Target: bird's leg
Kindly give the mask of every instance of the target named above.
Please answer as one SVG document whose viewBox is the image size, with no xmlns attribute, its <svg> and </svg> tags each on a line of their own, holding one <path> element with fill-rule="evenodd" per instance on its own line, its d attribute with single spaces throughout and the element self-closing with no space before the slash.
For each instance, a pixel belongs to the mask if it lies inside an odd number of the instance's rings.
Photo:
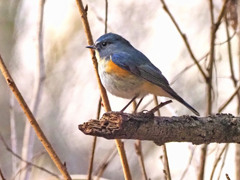
<svg viewBox="0 0 240 180">
<path fill-rule="evenodd" d="M 124 112 L 127 107 L 138 97 L 136 96 L 134 96 L 133 99 L 129 100 L 131 101 L 119 112 Z"/>
<path fill-rule="evenodd" d="M 133 112 L 134 113 L 136 113 L 138 108 L 140 105 L 144 97 L 142 97 L 137 104 Z"/>
</svg>

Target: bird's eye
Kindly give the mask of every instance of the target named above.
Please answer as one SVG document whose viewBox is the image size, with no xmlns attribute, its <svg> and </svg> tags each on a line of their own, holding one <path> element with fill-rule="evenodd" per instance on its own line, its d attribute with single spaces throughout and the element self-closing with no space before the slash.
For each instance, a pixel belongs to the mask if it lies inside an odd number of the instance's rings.
<svg viewBox="0 0 240 180">
<path fill-rule="evenodd" d="M 102 42 L 102 46 L 106 46 L 108 44 L 106 42 Z"/>
</svg>

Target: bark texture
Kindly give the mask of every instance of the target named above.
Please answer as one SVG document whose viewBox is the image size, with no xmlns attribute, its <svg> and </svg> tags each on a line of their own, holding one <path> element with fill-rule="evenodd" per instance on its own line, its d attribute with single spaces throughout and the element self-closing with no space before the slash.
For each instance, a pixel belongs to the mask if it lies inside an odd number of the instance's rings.
<svg viewBox="0 0 240 180">
<path fill-rule="evenodd" d="M 98 136 L 103 137 L 109 139 L 132 139 L 149 140 L 155 142 L 158 146 L 168 142 L 191 142 L 194 144 L 206 144 L 215 142 L 218 143 L 240 143 L 240 117 L 235 117 L 230 114 L 218 114 L 206 117 L 202 117 L 190 116 L 186 115 L 177 117 L 157 117 L 150 113 L 146 113 L 130 114 L 119 112 L 109 112 L 104 114 L 100 120 L 92 120 L 79 125 L 79 129 L 84 133 L 88 135 Z"/>
</svg>

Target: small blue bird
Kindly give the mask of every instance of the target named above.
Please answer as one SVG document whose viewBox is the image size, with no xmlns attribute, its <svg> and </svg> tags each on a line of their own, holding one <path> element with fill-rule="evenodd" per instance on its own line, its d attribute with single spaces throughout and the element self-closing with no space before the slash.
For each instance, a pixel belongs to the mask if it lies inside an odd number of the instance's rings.
<svg viewBox="0 0 240 180">
<path fill-rule="evenodd" d="M 138 97 L 142 97 L 148 94 L 153 94 L 157 96 L 163 96 L 175 99 L 181 103 L 189 109 L 195 114 L 199 116 L 198 112 L 181 98 L 170 86 L 167 80 L 163 75 L 159 69 L 153 65 L 149 59 L 142 53 L 136 49 L 125 39 L 121 36 L 113 33 L 108 33 L 103 35 L 96 40 L 95 44 L 87 47 L 95 50 L 98 63 L 98 69 L 101 80 L 105 88 L 112 94 L 119 97 L 130 99 Z"/>
</svg>

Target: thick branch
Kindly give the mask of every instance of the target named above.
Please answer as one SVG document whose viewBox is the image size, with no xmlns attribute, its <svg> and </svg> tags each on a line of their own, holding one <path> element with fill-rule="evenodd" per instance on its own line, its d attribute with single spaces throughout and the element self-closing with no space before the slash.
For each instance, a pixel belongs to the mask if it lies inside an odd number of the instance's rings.
<svg viewBox="0 0 240 180">
<path fill-rule="evenodd" d="M 218 143 L 233 143 L 231 142 L 240 143 L 240 117 L 235 117 L 230 114 L 219 114 L 206 117 L 187 116 L 173 117 L 154 117 L 153 114 L 147 113 L 140 113 L 135 115 L 118 112 L 109 112 L 104 114 L 100 120 L 91 120 L 88 122 L 79 125 L 79 129 L 84 133 L 88 135 L 92 135 L 97 136 L 104 137 L 108 139 L 134 139 L 147 140 L 154 141 L 156 144 L 161 145 L 167 142 L 191 142 L 194 144 L 200 144 L 217 142 Z"/>
</svg>

